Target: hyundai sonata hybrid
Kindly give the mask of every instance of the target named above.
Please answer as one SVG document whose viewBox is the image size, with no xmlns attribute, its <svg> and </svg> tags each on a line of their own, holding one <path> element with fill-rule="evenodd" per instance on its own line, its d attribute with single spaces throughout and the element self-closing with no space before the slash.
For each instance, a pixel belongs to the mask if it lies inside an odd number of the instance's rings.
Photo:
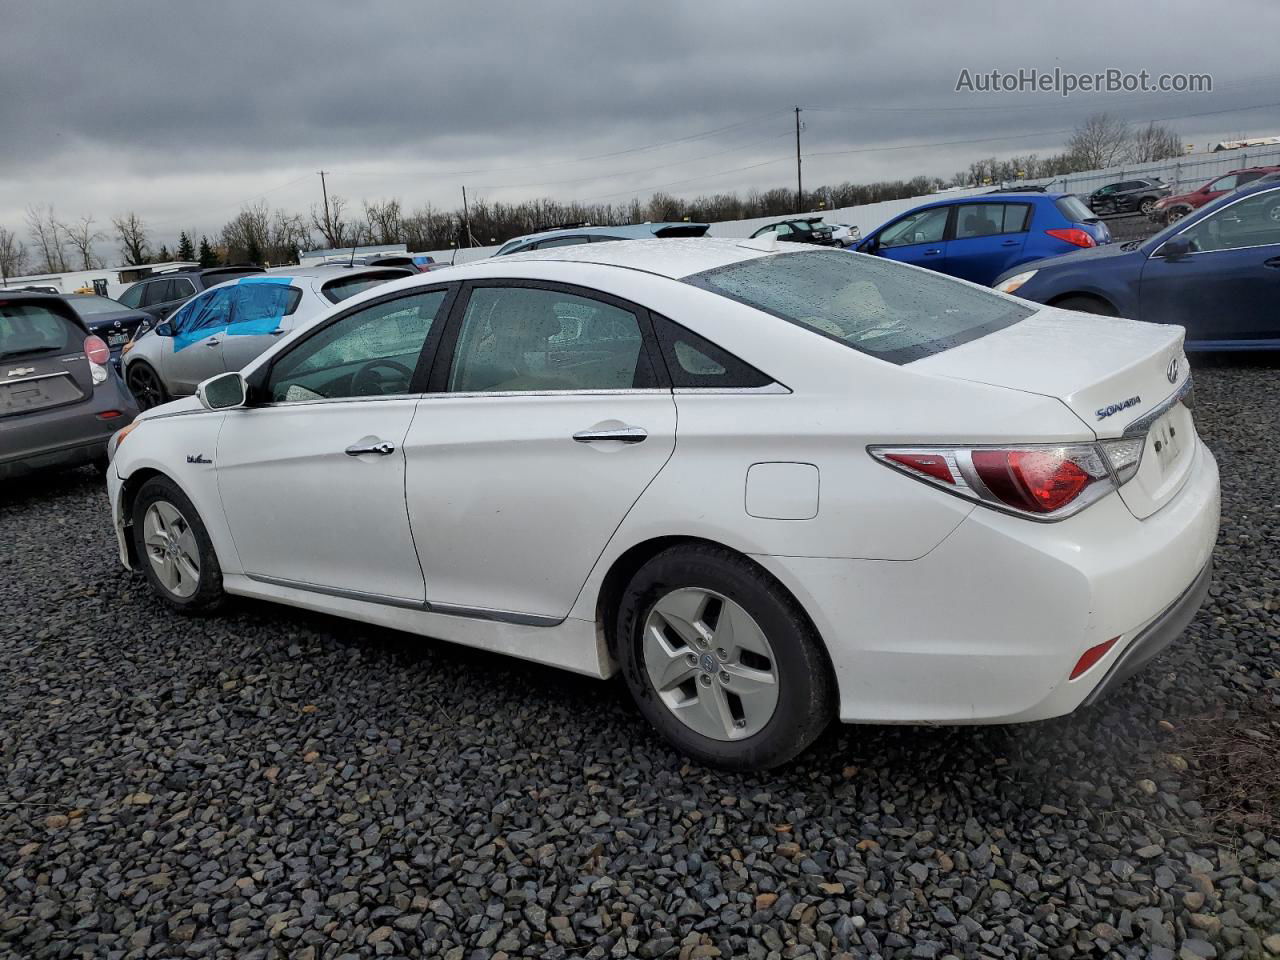
<svg viewBox="0 0 1280 960">
<path fill-rule="evenodd" d="M 799 754 L 830 721 L 946 724 L 1026 721 L 1066 714 L 1113 688 L 1181 633 L 1206 595 L 1218 522 L 1218 470 L 1193 426 L 1191 381 L 1178 328 L 1062 312 L 894 261 L 769 240 L 664 240 L 571 246 L 497 258 L 392 282 L 360 294 L 283 338 L 245 368 L 201 383 L 197 396 L 151 409 L 114 438 L 108 483 L 121 559 L 178 611 L 211 609 L 228 593 L 263 598 L 520 657 L 603 678 L 621 672 L 643 715 L 683 752 L 702 761 L 737 768 L 768 768 Z"/>
</svg>

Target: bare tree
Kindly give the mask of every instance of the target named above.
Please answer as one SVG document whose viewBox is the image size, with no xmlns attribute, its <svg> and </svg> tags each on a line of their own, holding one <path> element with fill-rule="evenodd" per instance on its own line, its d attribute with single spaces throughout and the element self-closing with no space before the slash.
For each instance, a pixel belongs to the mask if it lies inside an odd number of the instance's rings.
<svg viewBox="0 0 1280 960">
<path fill-rule="evenodd" d="M 1121 119 L 1108 113 L 1093 114 L 1075 128 L 1067 144 L 1068 152 L 1077 158 L 1081 169 L 1098 169 L 1112 166 L 1124 159 L 1129 148 L 1130 137 L 1128 125 Z"/>
<path fill-rule="evenodd" d="M 300 252 L 311 247 L 311 230 L 300 214 L 287 214 L 282 210 L 276 210 L 271 225 L 267 254 L 271 262 L 278 264 L 296 262 Z"/>
<path fill-rule="evenodd" d="M 342 216 L 347 201 L 335 193 L 329 197 L 327 207 L 322 211 L 313 206 L 311 212 L 312 225 L 322 236 L 331 249 L 341 248 L 350 244 L 351 224 L 344 222 Z"/>
<path fill-rule="evenodd" d="M 15 233 L 0 226 L 0 281 L 7 283 L 9 277 L 22 275 L 26 268 L 27 251 L 25 245 L 20 241 Z"/>
<path fill-rule="evenodd" d="M 93 218 L 89 216 L 82 216 L 75 224 L 59 223 L 60 230 L 75 251 L 82 269 L 89 270 L 102 265 L 93 255 L 93 245 L 96 241 L 104 239 L 104 235 L 99 231 L 93 229 Z"/>
<path fill-rule="evenodd" d="M 30 238 L 37 247 L 39 258 L 36 265 L 40 271 L 51 273 L 68 271 L 68 267 L 63 246 L 64 241 L 51 204 L 43 208 L 32 205 L 27 208 L 27 222 Z"/>
<path fill-rule="evenodd" d="M 121 253 L 128 265 L 136 266 L 147 263 L 149 258 L 149 240 L 147 230 L 142 220 L 131 211 L 124 215 L 112 218 L 112 223 L 121 246 Z"/>
<path fill-rule="evenodd" d="M 395 198 L 377 203 L 364 202 L 364 210 L 371 242 L 382 244 L 395 244 L 403 241 L 402 215 L 400 202 Z"/>
<path fill-rule="evenodd" d="M 1131 162 L 1150 162 L 1180 156 L 1182 152 L 1181 138 L 1172 128 L 1152 122 L 1143 128 L 1134 131 L 1130 138 L 1126 159 Z"/>
</svg>

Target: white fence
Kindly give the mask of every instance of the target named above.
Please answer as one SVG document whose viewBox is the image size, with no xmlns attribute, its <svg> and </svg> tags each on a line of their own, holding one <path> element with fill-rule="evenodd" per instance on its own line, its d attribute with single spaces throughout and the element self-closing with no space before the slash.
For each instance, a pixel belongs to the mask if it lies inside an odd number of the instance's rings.
<svg viewBox="0 0 1280 960">
<path fill-rule="evenodd" d="M 1265 146 L 1194 155 L 1142 164 L 1125 164 L 1110 168 L 1076 173 L 1061 177 L 1025 181 L 1027 185 L 1044 185 L 1052 192 L 1087 194 L 1105 184 L 1140 177 L 1159 177 L 1171 185 L 1176 193 L 1189 192 L 1207 181 L 1236 169 L 1254 166 L 1280 165 L 1280 146 Z M 827 223 L 841 223 L 857 226 L 864 235 L 897 215 L 923 203 L 990 192 L 993 185 L 973 188 L 955 189 L 933 194 L 850 207 L 744 220 L 718 222 L 711 225 L 709 236 L 744 239 L 761 226 L 792 216 L 822 215 Z M 455 263 L 465 263 L 491 256 L 498 246 L 459 249 Z M 453 250 L 431 251 L 438 260 L 448 262 L 453 254 Z"/>
</svg>

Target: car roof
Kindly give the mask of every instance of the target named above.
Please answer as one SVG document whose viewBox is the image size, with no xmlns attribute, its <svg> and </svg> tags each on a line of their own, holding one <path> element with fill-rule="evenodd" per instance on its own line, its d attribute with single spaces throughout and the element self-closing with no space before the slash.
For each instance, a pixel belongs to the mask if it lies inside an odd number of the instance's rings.
<svg viewBox="0 0 1280 960">
<path fill-rule="evenodd" d="M 695 227 L 702 226 L 709 229 L 709 224 L 685 221 L 655 221 L 640 224 L 606 225 L 597 225 L 550 229 L 512 238 L 500 245 L 504 247 L 512 244 L 530 242 L 559 236 L 580 235 L 593 236 L 597 235 L 618 236 L 626 238 L 652 238 L 658 229 L 670 227 Z"/>
<path fill-rule="evenodd" d="M 778 242 L 775 248 L 754 240 L 701 237 L 697 238 L 654 238 L 621 243 L 584 244 L 518 252 L 499 258 L 488 258 L 444 269 L 463 275 L 468 272 L 490 272 L 499 267 L 525 262 L 554 262 L 590 264 L 636 270 L 678 280 L 708 270 L 776 253 L 828 253 L 832 249 L 808 244 Z M 429 282 L 440 282 L 448 278 L 433 273 Z"/>
</svg>

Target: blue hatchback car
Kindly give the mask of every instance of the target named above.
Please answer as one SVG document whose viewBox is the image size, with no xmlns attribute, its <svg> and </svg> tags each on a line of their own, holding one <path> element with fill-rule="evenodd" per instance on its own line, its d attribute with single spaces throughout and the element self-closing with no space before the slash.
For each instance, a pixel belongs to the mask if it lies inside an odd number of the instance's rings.
<svg viewBox="0 0 1280 960">
<path fill-rule="evenodd" d="M 988 286 L 1002 273 L 1021 264 L 1071 251 L 1111 243 L 1110 231 L 1079 197 L 1068 193 L 1028 193 L 989 194 L 935 202 L 917 207 L 873 231 L 856 247 L 857 251 L 887 257 Z"/>
<path fill-rule="evenodd" d="M 1051 258 L 1007 271 L 994 284 L 997 290 L 1042 303 L 1089 312 L 1184 326 L 1187 350 L 1280 349 L 1280 183 L 1270 182 L 1247 186 L 1221 197 L 1147 239 Z"/>
</svg>

